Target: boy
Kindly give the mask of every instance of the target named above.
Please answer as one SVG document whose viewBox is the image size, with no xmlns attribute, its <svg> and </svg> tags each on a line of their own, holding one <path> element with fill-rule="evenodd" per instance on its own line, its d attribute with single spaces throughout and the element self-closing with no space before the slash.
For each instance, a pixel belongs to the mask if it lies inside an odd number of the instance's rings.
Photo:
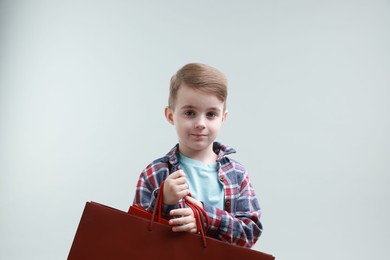
<svg viewBox="0 0 390 260">
<path fill-rule="evenodd" d="M 207 235 L 227 242 L 245 247 L 252 247 L 262 233 L 262 226 L 260 222 L 261 213 L 259 204 L 245 169 L 242 165 L 227 156 L 236 151 L 215 141 L 219 130 L 226 118 L 227 81 L 223 74 L 214 68 L 203 64 L 193 63 L 184 66 L 171 78 L 169 104 L 165 109 L 165 115 L 168 122 L 175 126 L 179 143 L 165 156 L 152 162 L 141 174 L 138 181 L 134 202 L 149 211 L 153 209 L 158 193 L 163 192 L 163 215 L 167 218 L 174 232 L 196 232 L 197 228 L 192 210 L 185 206 L 185 199 L 204 208 L 210 219 L 210 227 Z M 160 185 L 165 180 L 164 190 L 159 189 Z"/>
</svg>

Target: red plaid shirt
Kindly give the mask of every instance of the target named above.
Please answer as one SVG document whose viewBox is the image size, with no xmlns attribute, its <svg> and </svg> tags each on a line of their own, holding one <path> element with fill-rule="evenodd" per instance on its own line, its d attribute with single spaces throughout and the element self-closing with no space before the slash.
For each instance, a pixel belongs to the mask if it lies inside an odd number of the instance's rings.
<svg viewBox="0 0 390 260">
<path fill-rule="evenodd" d="M 218 173 L 220 182 L 224 185 L 224 209 L 217 208 L 210 205 L 204 204 L 204 208 L 210 218 L 211 224 L 207 235 L 227 242 L 245 247 L 252 247 L 262 233 L 262 225 L 260 221 L 261 211 L 259 204 L 245 168 L 240 164 L 226 155 L 236 152 L 233 148 L 228 147 L 215 141 L 213 149 L 218 156 L 217 162 L 219 165 Z M 146 167 L 140 176 L 137 185 L 136 194 L 133 203 L 141 206 L 150 212 L 153 209 L 159 188 L 160 184 L 166 179 L 169 174 L 180 169 L 179 163 L 178 146 L 177 144 L 167 155 L 154 161 Z M 185 207 L 185 203 L 181 201 L 176 205 L 169 206 L 164 204 L 163 213 L 166 218 L 169 218 L 169 211 L 174 208 Z"/>
</svg>

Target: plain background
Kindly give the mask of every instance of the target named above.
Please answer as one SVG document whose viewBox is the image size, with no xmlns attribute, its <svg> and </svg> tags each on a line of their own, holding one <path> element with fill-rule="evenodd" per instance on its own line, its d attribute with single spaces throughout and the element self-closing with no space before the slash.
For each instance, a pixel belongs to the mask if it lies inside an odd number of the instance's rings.
<svg viewBox="0 0 390 260">
<path fill-rule="evenodd" d="M 167 103 L 169 78 L 183 65 L 189 62 L 202 62 L 216 67 L 228 76 L 230 90 L 228 103 L 229 115 L 218 140 L 236 148 L 238 152 L 234 157 L 246 166 L 263 208 L 264 233 L 254 249 L 274 254 L 279 259 L 390 259 L 390 188 L 390 46 L 390 2 L 385 0 L 291 1 L 75 1 L 2 0 L 0 7 L 0 259 L 66 259 L 86 201 L 92 200 L 126 211 L 131 204 L 139 174 L 148 163 L 166 153 L 177 141 L 174 128 L 163 117 L 163 108 Z"/>
</svg>

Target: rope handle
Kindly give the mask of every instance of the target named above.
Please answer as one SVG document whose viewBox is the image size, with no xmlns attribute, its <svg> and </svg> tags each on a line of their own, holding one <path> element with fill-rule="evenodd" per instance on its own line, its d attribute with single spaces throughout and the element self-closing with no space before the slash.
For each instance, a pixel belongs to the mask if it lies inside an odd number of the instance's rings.
<svg viewBox="0 0 390 260">
<path fill-rule="evenodd" d="M 197 227 L 197 233 L 201 234 L 202 242 L 204 247 L 207 247 L 206 234 L 206 233 L 210 226 L 210 220 L 207 213 L 206 212 L 203 208 L 195 204 L 190 203 L 189 201 L 185 200 L 187 206 L 192 209 L 196 223 Z M 161 224 L 162 217 L 162 213 L 163 195 L 162 195 L 165 181 L 163 181 L 160 186 L 160 189 L 157 196 L 155 205 L 153 209 L 152 215 L 148 230 L 152 232 L 152 226 L 156 219 L 156 214 L 157 216 L 157 222 Z M 191 196 L 191 194 L 188 195 Z"/>
<path fill-rule="evenodd" d="M 197 228 L 197 233 L 201 235 L 203 244 L 204 249 L 205 248 L 207 247 L 206 234 L 207 231 L 210 225 L 210 221 L 208 216 L 206 212 L 205 212 L 203 208 L 195 204 L 189 203 L 187 200 L 186 203 L 192 210 L 193 211 L 196 222 Z M 205 222 L 205 226 L 204 224 Z"/>
<path fill-rule="evenodd" d="M 149 231 L 153 230 L 152 229 L 152 226 L 156 217 L 156 213 L 157 215 L 157 222 L 160 223 L 161 223 L 162 215 L 162 207 L 163 197 L 162 193 L 164 187 L 164 183 L 166 182 L 163 181 L 160 186 L 160 189 L 157 196 L 155 204 L 153 210 L 151 220 L 149 224 Z M 158 214 L 157 212 L 158 210 Z"/>
</svg>

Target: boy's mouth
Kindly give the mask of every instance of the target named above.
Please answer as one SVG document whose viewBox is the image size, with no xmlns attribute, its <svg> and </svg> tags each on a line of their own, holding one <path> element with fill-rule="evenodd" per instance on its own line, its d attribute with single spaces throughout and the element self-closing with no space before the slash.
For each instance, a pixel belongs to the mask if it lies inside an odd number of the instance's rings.
<svg viewBox="0 0 390 260">
<path fill-rule="evenodd" d="M 207 135 L 203 134 L 190 134 L 193 136 L 197 138 L 205 137 Z"/>
</svg>

